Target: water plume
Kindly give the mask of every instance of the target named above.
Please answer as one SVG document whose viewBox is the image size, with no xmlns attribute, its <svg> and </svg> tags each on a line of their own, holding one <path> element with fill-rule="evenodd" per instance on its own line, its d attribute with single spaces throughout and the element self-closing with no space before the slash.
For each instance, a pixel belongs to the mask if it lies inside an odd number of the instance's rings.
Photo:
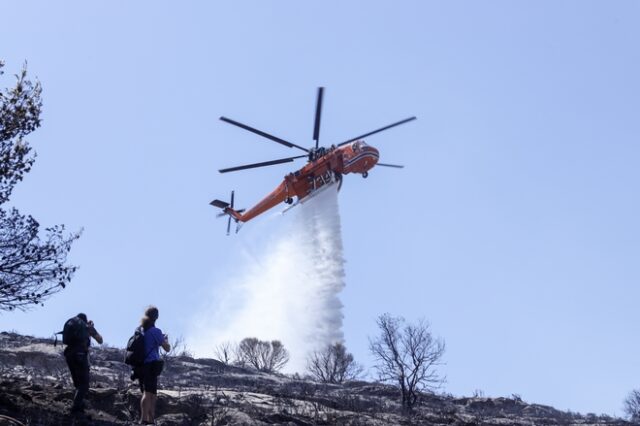
<svg viewBox="0 0 640 426">
<path fill-rule="evenodd" d="M 269 236 L 269 242 L 257 250 L 251 244 L 245 247 L 240 276 L 215 287 L 213 303 L 198 314 L 198 324 L 207 323 L 207 327 L 194 327 L 197 336 L 188 336 L 189 346 L 200 356 L 212 356 L 214 346 L 226 341 L 237 342 L 246 337 L 256 337 L 263 340 L 281 340 L 290 353 L 291 359 L 285 370 L 291 372 L 304 372 L 307 354 L 328 344 L 343 341 L 342 323 L 343 319 L 342 306 L 338 296 L 344 285 L 344 263 L 337 195 L 335 185 L 278 218 L 286 224 Z M 241 232 L 257 232 L 255 228 Z"/>
</svg>

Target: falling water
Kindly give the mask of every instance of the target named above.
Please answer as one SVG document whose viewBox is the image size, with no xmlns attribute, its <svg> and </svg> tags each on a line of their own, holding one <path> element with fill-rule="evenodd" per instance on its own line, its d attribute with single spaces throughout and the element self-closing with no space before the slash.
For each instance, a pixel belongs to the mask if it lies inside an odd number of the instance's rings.
<svg viewBox="0 0 640 426">
<path fill-rule="evenodd" d="M 304 371 L 308 354 L 326 345 L 343 340 L 342 323 L 343 319 L 342 306 L 338 296 L 344 285 L 344 262 L 336 188 L 333 186 L 278 219 L 289 222 L 274 235 L 264 250 L 247 257 L 240 276 L 216 288 L 213 304 L 199 314 L 199 324 L 204 317 L 207 327 L 196 327 L 198 338 L 189 335 L 188 342 L 199 356 L 212 355 L 214 345 L 227 341 L 236 342 L 245 337 L 256 337 L 263 340 L 281 340 L 290 353 L 291 359 L 285 371 Z M 252 232 L 249 225 L 242 232 Z"/>
</svg>

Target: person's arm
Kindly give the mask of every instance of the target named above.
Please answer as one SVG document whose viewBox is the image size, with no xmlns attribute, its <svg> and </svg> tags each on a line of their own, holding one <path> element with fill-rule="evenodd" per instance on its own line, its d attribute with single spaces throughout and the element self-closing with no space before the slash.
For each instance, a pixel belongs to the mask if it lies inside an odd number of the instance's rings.
<svg viewBox="0 0 640 426">
<path fill-rule="evenodd" d="M 89 321 L 88 324 L 88 328 L 89 334 L 97 343 L 102 344 L 103 340 L 102 336 L 98 333 L 94 326 L 94 325 L 93 321 Z"/>
<path fill-rule="evenodd" d="M 163 335 L 163 341 L 161 345 L 163 349 L 167 352 L 168 352 L 172 349 L 168 340 L 168 335 L 164 334 L 166 335 Z"/>
<path fill-rule="evenodd" d="M 95 332 L 95 335 L 92 336 L 97 343 L 102 344 L 103 342 L 103 338 L 94 328 Z"/>
</svg>

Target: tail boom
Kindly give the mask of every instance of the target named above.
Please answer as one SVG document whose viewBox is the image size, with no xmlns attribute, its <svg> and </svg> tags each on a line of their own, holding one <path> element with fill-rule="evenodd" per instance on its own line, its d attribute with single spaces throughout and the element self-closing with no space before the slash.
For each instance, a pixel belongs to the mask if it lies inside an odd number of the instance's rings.
<svg viewBox="0 0 640 426">
<path fill-rule="evenodd" d="M 237 211 L 232 208 L 229 203 L 225 202 L 221 200 L 216 199 L 209 203 L 215 207 L 221 208 L 223 212 L 222 214 L 226 214 L 230 216 L 237 221 L 244 221 L 242 211 L 244 210 Z"/>
</svg>

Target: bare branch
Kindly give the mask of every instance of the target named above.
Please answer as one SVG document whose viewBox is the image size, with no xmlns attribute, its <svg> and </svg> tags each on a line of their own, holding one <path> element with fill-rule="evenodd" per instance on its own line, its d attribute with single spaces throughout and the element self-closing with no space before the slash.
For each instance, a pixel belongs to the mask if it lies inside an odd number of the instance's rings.
<svg viewBox="0 0 640 426">
<path fill-rule="evenodd" d="M 323 350 L 312 353 L 307 360 L 307 369 L 312 376 L 323 383 L 341 383 L 348 381 L 355 380 L 362 375 L 363 367 L 354 361 L 353 355 L 347 352 L 345 347 L 341 342 L 335 344 L 326 346 Z"/>
<path fill-rule="evenodd" d="M 0 208 L 0 311 L 17 309 L 25 310 L 34 305 L 41 304 L 50 296 L 65 288 L 70 281 L 77 268 L 66 263 L 71 244 L 80 237 L 80 232 L 69 234 L 65 232 L 63 224 L 40 231 L 40 225 L 33 217 L 20 214 L 16 208 L 7 210 Z M 0 205 L 7 202 L 16 183 L 22 180 L 24 175 L 29 172 L 35 160 L 35 156 L 24 137 L 40 126 L 41 98 L 41 87 L 39 81 L 34 83 L 27 79 L 26 65 L 16 77 L 17 81 L 14 87 L 0 91 Z M 0 76 L 4 64 L 0 60 Z"/>
<path fill-rule="evenodd" d="M 640 421 L 640 390 L 635 389 L 631 391 L 627 397 L 624 402 L 624 411 L 632 422 L 636 422 Z"/>
<path fill-rule="evenodd" d="M 236 345 L 232 343 L 227 341 L 220 344 L 214 347 L 214 357 L 218 360 L 226 365 L 232 364 L 234 358 L 234 354 L 238 353 Z"/>
<path fill-rule="evenodd" d="M 261 371 L 274 372 L 281 370 L 289 360 L 289 354 L 280 341 L 275 340 L 270 342 L 264 341 L 252 337 L 243 339 L 238 346 L 236 353 L 237 360 L 240 364 L 249 366 Z"/>
<path fill-rule="evenodd" d="M 410 411 L 417 401 L 420 392 L 435 390 L 445 381 L 438 373 L 436 369 L 445 351 L 444 341 L 433 337 L 429 328 L 429 324 L 422 320 L 415 324 L 407 324 L 402 317 L 393 317 L 388 314 L 383 314 L 376 320 L 381 334 L 375 339 L 370 339 L 370 350 L 376 360 L 375 367 L 381 381 L 395 384 L 400 388 L 402 399 L 402 406 Z"/>
</svg>

